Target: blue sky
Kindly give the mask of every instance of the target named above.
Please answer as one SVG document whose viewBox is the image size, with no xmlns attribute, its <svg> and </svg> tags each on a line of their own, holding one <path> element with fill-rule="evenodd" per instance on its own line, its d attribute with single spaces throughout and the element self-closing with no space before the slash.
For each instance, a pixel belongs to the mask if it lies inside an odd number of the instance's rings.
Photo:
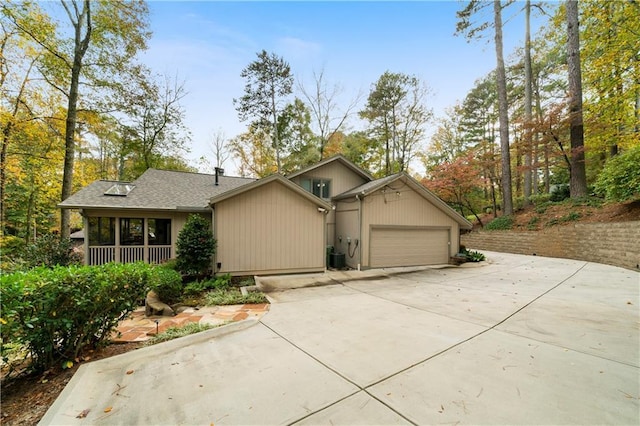
<svg viewBox="0 0 640 426">
<path fill-rule="evenodd" d="M 239 121 L 232 100 L 242 96 L 244 84 L 239 72 L 263 49 L 283 57 L 290 65 L 297 80 L 311 84 L 313 72 L 324 68 L 326 81 L 343 87 L 343 101 L 345 105 L 361 91 L 364 102 L 371 86 L 385 70 L 416 75 L 432 89 L 433 95 L 426 101 L 437 117 L 444 115 L 444 110 L 464 98 L 476 79 L 483 77 L 495 67 L 493 32 L 489 31 L 485 40 L 467 42 L 464 37 L 454 36 L 457 10 L 463 7 L 462 1 L 369 2 L 289 2 L 153 1 L 149 3 L 153 36 L 143 60 L 157 72 L 178 75 L 185 83 L 188 94 L 183 102 L 186 112 L 186 123 L 192 133 L 190 160 L 211 154 L 207 145 L 216 131 L 221 128 L 229 138 L 244 131 L 246 124 Z M 504 31 L 505 56 L 509 57 L 524 41 L 524 14 L 515 14 L 524 3 L 517 3 L 504 13 L 506 23 Z M 362 126 L 355 117 L 351 122 L 351 130 Z M 235 168 L 232 160 L 224 164 L 231 174 Z M 535 32 L 543 19 L 538 17 L 532 25 Z M 485 16 L 491 19 L 490 9 Z"/>
</svg>

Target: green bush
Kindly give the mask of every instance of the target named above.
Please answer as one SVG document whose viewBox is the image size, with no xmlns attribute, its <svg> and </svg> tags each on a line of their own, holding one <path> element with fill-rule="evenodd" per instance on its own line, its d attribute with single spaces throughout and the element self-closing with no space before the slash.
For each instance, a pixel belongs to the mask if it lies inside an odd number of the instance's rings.
<svg viewBox="0 0 640 426">
<path fill-rule="evenodd" d="M 37 238 L 36 242 L 27 246 L 24 252 L 23 257 L 29 267 L 33 267 L 42 266 L 53 267 L 57 265 L 66 266 L 76 264 L 80 264 L 82 260 L 82 256 L 73 250 L 73 245 L 70 239 L 61 239 L 57 234 L 46 234 Z"/>
<path fill-rule="evenodd" d="M 540 218 L 537 216 L 532 216 L 527 225 L 527 229 L 532 230 L 536 229 Z"/>
<path fill-rule="evenodd" d="M 214 279 L 210 279 L 201 281 L 197 281 L 190 283 L 185 287 L 184 292 L 189 295 L 200 293 L 207 290 L 216 289 L 226 289 L 230 286 L 231 282 L 231 274 L 225 274 Z"/>
<path fill-rule="evenodd" d="M 173 259 L 166 260 L 165 262 L 161 264 L 162 267 L 170 269 L 177 271 L 178 270 L 177 265 L 177 261 L 174 257 Z"/>
<path fill-rule="evenodd" d="M 216 240 L 214 239 L 207 220 L 201 216 L 195 214 L 189 216 L 184 227 L 178 235 L 176 246 L 177 260 L 177 270 L 187 275 L 196 274 L 207 274 L 211 266 L 212 257 L 215 252 Z"/>
<path fill-rule="evenodd" d="M 565 184 L 563 184 L 556 186 L 552 191 L 550 197 L 550 201 L 555 202 L 559 202 L 564 200 L 568 198 L 570 198 L 570 189 L 569 185 Z"/>
<path fill-rule="evenodd" d="M 489 230 L 508 230 L 512 228 L 513 224 L 513 218 L 510 216 L 501 216 L 496 218 L 490 222 L 485 225 L 484 229 Z"/>
<path fill-rule="evenodd" d="M 179 300 L 183 290 L 182 278 L 179 272 L 178 272 L 163 265 L 155 267 L 152 274 L 149 277 L 148 288 L 155 291 L 163 302 L 168 303 L 173 303 Z"/>
<path fill-rule="evenodd" d="M 595 189 L 597 193 L 604 195 L 607 199 L 617 201 L 626 201 L 640 198 L 640 145 L 638 145 L 612 158 L 607 161 L 595 184 Z"/>
<path fill-rule="evenodd" d="M 126 317 L 137 305 L 137 301 L 144 296 L 150 285 L 164 280 L 156 275 L 163 274 L 161 268 L 143 263 L 127 264 L 110 263 L 102 266 L 39 267 L 29 271 L 3 275 L 0 279 L 1 311 L 0 323 L 1 351 L 4 359 L 8 349 L 17 344 L 22 345 L 30 355 L 33 369 L 41 371 L 51 366 L 57 361 L 75 359 L 84 348 L 94 348 L 106 342 L 120 320 Z"/>
<path fill-rule="evenodd" d="M 484 254 L 477 251 L 467 250 L 465 248 L 464 252 L 465 256 L 469 262 L 480 262 L 485 260 L 486 258 Z"/>
</svg>

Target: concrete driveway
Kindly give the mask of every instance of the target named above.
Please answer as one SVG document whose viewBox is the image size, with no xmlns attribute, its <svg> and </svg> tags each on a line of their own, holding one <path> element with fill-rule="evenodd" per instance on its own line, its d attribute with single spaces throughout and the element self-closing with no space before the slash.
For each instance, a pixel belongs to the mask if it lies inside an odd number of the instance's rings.
<svg viewBox="0 0 640 426">
<path fill-rule="evenodd" d="M 386 270 L 271 279 L 271 311 L 258 322 L 247 321 L 82 366 L 40 423 L 45 424 L 564 424 L 640 424 L 640 389 L 639 272 L 579 261 L 486 252 L 490 261 L 483 266 L 417 270 L 401 274 Z M 283 290 L 317 281 L 326 285 Z M 84 418 L 77 417 L 84 410 L 89 410 Z"/>
</svg>

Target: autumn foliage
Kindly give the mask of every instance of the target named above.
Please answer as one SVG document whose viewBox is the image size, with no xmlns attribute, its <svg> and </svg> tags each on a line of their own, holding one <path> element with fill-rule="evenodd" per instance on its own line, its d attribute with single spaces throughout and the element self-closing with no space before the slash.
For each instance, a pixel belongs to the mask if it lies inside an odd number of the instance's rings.
<svg viewBox="0 0 640 426">
<path fill-rule="evenodd" d="M 429 177 L 422 180 L 423 184 L 442 199 L 451 205 L 457 208 L 462 215 L 465 215 L 465 210 L 475 215 L 477 214 L 477 201 L 481 197 L 484 185 L 486 180 L 482 177 L 480 164 L 476 159 L 473 151 L 470 151 L 448 162 L 444 162 L 433 167 L 429 174 Z"/>
</svg>

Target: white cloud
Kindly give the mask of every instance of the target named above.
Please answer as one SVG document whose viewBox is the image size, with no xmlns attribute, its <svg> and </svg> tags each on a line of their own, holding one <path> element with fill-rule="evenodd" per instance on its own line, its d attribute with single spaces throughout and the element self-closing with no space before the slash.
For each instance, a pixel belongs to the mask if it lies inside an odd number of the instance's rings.
<svg viewBox="0 0 640 426">
<path fill-rule="evenodd" d="M 294 60 L 307 59 L 312 59 L 318 57 L 322 51 L 322 46 L 318 43 L 294 37 L 283 37 L 277 40 L 277 44 L 278 54 L 286 58 L 290 58 Z"/>
</svg>

